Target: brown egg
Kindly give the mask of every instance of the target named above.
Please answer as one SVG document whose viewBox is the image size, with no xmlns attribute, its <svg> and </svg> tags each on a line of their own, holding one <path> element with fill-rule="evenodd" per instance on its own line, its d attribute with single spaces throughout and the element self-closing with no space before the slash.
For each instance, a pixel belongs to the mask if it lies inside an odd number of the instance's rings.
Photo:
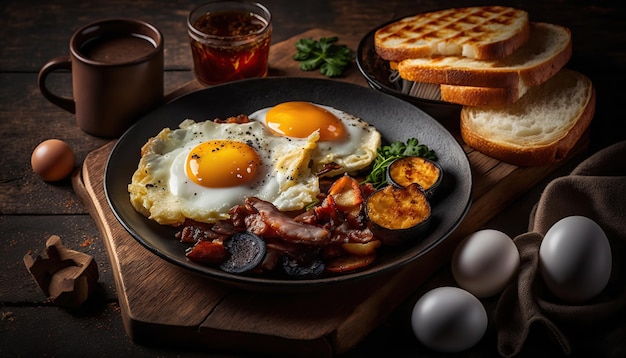
<svg viewBox="0 0 626 358">
<path fill-rule="evenodd" d="M 41 142 L 34 150 L 31 157 L 31 165 L 34 171 L 45 181 L 58 181 L 68 176 L 73 170 L 75 163 L 75 154 L 69 145 L 63 141 L 56 139 L 51 139 Z"/>
</svg>

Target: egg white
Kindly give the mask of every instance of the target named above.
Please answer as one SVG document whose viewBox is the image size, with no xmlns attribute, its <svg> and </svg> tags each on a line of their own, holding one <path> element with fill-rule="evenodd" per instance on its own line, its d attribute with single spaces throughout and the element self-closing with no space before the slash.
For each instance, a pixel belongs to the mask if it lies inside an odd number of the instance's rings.
<svg viewBox="0 0 626 358">
<path fill-rule="evenodd" d="M 243 203 L 246 198 L 254 196 L 271 202 L 280 210 L 287 211 L 301 209 L 314 200 L 319 193 L 318 179 L 310 169 L 311 154 L 315 149 L 319 136 L 317 132 L 304 139 L 297 139 L 274 136 L 260 123 L 252 122 L 243 124 L 217 123 L 210 121 L 196 123 L 191 120 L 184 120 L 176 130 L 166 128 L 144 146 L 141 160 L 128 188 L 133 206 L 140 212 L 159 223 L 176 226 L 182 224 L 186 218 L 208 223 L 229 218 L 228 210 L 232 207 Z M 255 180 L 242 185 L 225 188 L 208 188 L 196 183 L 185 174 L 187 155 L 197 144 L 214 139 L 227 139 L 246 143 L 255 149 L 261 158 L 262 164 Z"/>
<path fill-rule="evenodd" d="M 335 176 L 344 173 L 352 173 L 365 168 L 376 158 L 377 150 L 381 144 L 381 135 L 374 127 L 358 117 L 336 108 L 315 103 L 310 104 L 326 109 L 340 119 L 344 126 L 348 135 L 344 138 L 340 140 L 324 141 L 322 140 L 318 141 L 316 150 L 312 154 L 312 160 L 313 164 L 312 171 L 316 173 L 320 172 L 325 165 L 333 162 L 342 167 L 326 173 L 322 176 Z M 261 123 L 265 126 L 267 113 L 272 107 L 267 107 L 256 111 L 249 115 L 250 119 Z"/>
</svg>

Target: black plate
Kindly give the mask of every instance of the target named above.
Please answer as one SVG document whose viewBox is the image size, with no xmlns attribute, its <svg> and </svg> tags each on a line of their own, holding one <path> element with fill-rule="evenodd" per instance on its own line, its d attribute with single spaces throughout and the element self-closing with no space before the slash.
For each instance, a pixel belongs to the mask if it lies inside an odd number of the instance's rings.
<svg viewBox="0 0 626 358">
<path fill-rule="evenodd" d="M 390 69 L 389 62 L 379 57 L 375 50 L 374 43 L 374 35 L 377 30 L 391 23 L 398 21 L 398 19 L 394 19 L 375 28 L 366 34 L 361 40 L 357 49 L 356 60 L 359 70 L 372 88 L 399 98 L 414 104 L 436 119 L 453 117 L 458 118 L 462 106 L 448 102 L 421 98 L 404 93 L 399 89 L 399 85 L 389 80 L 392 70 Z"/>
<path fill-rule="evenodd" d="M 457 227 L 469 208 L 472 182 L 469 162 L 465 153 L 449 132 L 431 117 L 407 102 L 361 86 L 331 80 L 295 78 L 266 78 L 240 81 L 204 89 L 182 96 L 148 114 L 129 129 L 118 141 L 109 157 L 105 171 L 104 186 L 107 199 L 117 218 L 136 240 L 161 258 L 193 272 L 227 284 L 247 289 L 270 291 L 284 291 L 323 287 L 334 284 L 353 282 L 395 269 L 417 259 L 429 250 L 442 242 Z M 428 236 L 407 247 L 382 254 L 372 266 L 362 271 L 345 275 L 307 280 L 276 279 L 265 277 L 251 277 L 226 273 L 220 270 L 189 261 L 185 256 L 185 246 L 173 237 L 177 229 L 157 224 L 135 211 L 130 203 L 127 187 L 140 159 L 140 149 L 148 139 L 167 127 L 174 129 L 187 117 L 197 121 L 251 113 L 259 109 L 292 100 L 303 100 L 332 106 L 357 116 L 377 127 L 382 134 L 384 141 L 403 140 L 414 137 L 434 150 L 445 172 L 446 184 L 442 194 L 433 205 L 433 217 L 437 222 Z"/>
</svg>

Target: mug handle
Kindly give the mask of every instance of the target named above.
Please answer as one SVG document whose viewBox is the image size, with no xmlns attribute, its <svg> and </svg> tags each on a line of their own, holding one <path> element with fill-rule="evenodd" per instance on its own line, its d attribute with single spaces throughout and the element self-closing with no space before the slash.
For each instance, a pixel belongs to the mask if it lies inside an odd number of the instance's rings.
<svg viewBox="0 0 626 358">
<path fill-rule="evenodd" d="M 41 69 L 38 76 L 38 85 L 40 90 L 44 97 L 54 104 L 68 111 L 73 114 L 75 114 L 75 103 L 73 98 L 61 97 L 51 92 L 46 86 L 46 79 L 48 75 L 57 70 L 66 70 L 71 72 L 71 60 L 69 56 L 61 56 L 48 61 Z"/>
</svg>

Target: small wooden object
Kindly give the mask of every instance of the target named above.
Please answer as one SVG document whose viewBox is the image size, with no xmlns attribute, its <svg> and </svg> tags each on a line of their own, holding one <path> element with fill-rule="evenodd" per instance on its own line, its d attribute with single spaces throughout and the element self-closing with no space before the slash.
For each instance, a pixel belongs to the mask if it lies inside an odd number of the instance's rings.
<svg viewBox="0 0 626 358">
<path fill-rule="evenodd" d="M 92 256 L 64 247 L 59 236 L 53 235 L 48 238 L 43 256 L 29 253 L 24 256 L 23 260 L 31 275 L 44 293 L 55 305 L 68 308 L 76 308 L 83 304 L 93 292 L 98 280 L 99 275 L 97 266 Z"/>
</svg>

